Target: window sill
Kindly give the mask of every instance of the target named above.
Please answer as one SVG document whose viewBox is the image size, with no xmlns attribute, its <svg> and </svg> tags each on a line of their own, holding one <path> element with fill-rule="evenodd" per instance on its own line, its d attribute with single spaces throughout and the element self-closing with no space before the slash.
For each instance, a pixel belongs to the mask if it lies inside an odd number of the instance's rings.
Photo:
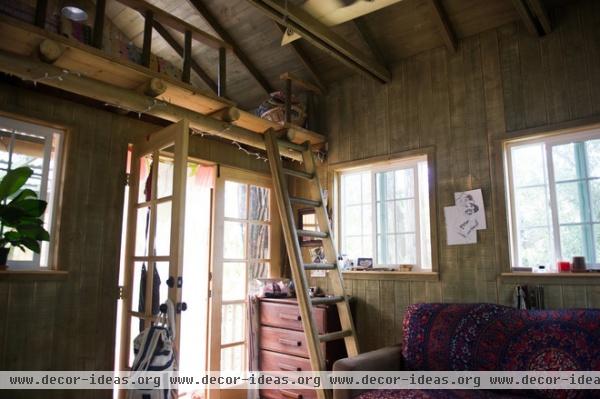
<svg viewBox="0 0 600 399">
<path fill-rule="evenodd" d="M 439 281 L 439 272 L 414 272 L 392 271 L 376 271 L 370 270 L 368 271 L 343 271 L 342 274 L 344 279 L 351 280 L 378 280 L 376 279 L 395 280 L 420 281 Z"/>
<path fill-rule="evenodd" d="M 575 273 L 569 272 L 557 273 L 559 272 L 545 273 L 521 272 L 507 272 L 501 273 L 500 278 L 502 282 L 544 282 L 552 284 L 596 284 L 600 283 L 600 273 L 594 272 Z"/>
<path fill-rule="evenodd" d="M 39 281 L 50 280 L 65 280 L 68 275 L 68 271 L 50 270 L 14 270 L 9 269 L 5 270 L 0 270 L 0 281 L 9 280 L 35 280 Z"/>
</svg>

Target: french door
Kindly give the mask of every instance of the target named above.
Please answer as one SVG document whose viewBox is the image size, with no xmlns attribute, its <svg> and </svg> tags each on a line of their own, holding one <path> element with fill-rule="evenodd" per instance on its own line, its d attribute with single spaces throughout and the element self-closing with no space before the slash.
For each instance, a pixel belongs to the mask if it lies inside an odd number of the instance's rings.
<svg viewBox="0 0 600 399">
<path fill-rule="evenodd" d="M 170 299 L 176 306 L 181 303 L 181 285 L 182 279 L 187 163 L 188 151 L 189 129 L 187 120 L 182 120 L 135 142 L 132 151 L 127 227 L 125 246 L 124 309 L 122 313 L 121 332 L 120 370 L 129 370 L 133 361 L 132 340 L 144 329 L 152 325 L 159 314 L 159 305 Z M 176 331 L 180 331 L 180 314 L 176 314 Z M 175 341 L 178 348 L 180 334 L 176 334 Z"/>
</svg>

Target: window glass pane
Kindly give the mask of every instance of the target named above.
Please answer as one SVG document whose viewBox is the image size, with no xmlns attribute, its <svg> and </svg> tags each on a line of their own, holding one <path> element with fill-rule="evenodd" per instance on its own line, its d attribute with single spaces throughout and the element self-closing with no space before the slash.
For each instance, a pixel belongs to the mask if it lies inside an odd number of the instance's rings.
<svg viewBox="0 0 600 399">
<path fill-rule="evenodd" d="M 366 235 L 371 236 L 372 226 L 372 208 L 370 204 L 367 204 L 362 206 L 362 229 L 361 231 L 362 235 Z"/>
<path fill-rule="evenodd" d="M 21 250 L 20 248 L 16 247 L 11 247 L 10 250 L 9 255 L 7 259 L 10 261 L 28 261 L 30 262 L 34 260 L 34 252 L 26 248 L 25 250 Z"/>
<path fill-rule="evenodd" d="M 388 199 L 393 199 L 395 196 L 395 175 L 394 171 L 390 171 L 386 172 L 381 172 L 376 174 L 376 183 L 377 197 L 377 201 L 380 201 Z"/>
<path fill-rule="evenodd" d="M 395 232 L 395 201 L 387 201 L 382 204 L 380 201 L 377 205 L 377 223 L 378 221 L 377 230 L 377 234 L 386 234 Z"/>
<path fill-rule="evenodd" d="M 240 303 L 238 304 L 228 304 L 222 306 L 221 333 L 221 344 L 227 344 L 237 342 L 244 341 L 245 323 L 245 303 Z M 221 364 L 223 370 L 223 363 L 222 365 Z"/>
<path fill-rule="evenodd" d="M 224 372 L 230 371 L 231 372 L 240 372 L 245 369 L 244 364 L 245 354 L 244 356 L 245 349 L 245 345 L 238 345 L 230 347 L 221 349 L 221 370 Z"/>
<path fill-rule="evenodd" d="M 357 258 L 362 257 L 362 237 L 346 237 L 344 240 L 343 251 L 348 257 L 348 258 L 356 260 Z"/>
<path fill-rule="evenodd" d="M 231 181 L 225 181 L 225 188 L 224 198 L 225 202 L 225 217 L 231 218 L 246 219 L 246 209 L 247 187 L 248 185 Z"/>
<path fill-rule="evenodd" d="M 546 196 L 546 191 L 545 187 L 531 187 L 527 188 L 517 189 L 515 195 L 516 208 L 515 211 L 517 219 L 517 226 L 520 228 L 524 228 L 546 226 L 550 223 L 549 214 L 549 203 Z"/>
<path fill-rule="evenodd" d="M 401 200 L 395 201 L 395 210 L 396 228 L 396 232 L 402 233 L 413 232 L 415 231 L 415 214 L 414 199 L 408 199 L 406 200 Z"/>
<path fill-rule="evenodd" d="M 559 223 L 577 223 L 582 221 L 581 208 L 581 201 L 579 188 L 580 184 L 579 182 L 569 182 L 567 183 L 558 183 L 556 186 L 556 195 L 557 199 Z"/>
<path fill-rule="evenodd" d="M 360 204 L 361 202 L 362 191 L 361 184 L 361 173 L 353 173 L 351 174 L 344 174 L 342 177 L 342 184 L 344 188 L 344 198 L 343 200 L 345 205 Z"/>
<path fill-rule="evenodd" d="M 248 245 L 249 249 L 249 259 L 269 259 L 269 225 L 250 224 L 250 233 Z"/>
<path fill-rule="evenodd" d="M 361 174 L 362 196 L 362 203 L 371 203 L 372 199 L 371 188 L 371 173 L 369 172 L 364 172 Z"/>
<path fill-rule="evenodd" d="M 8 170 L 9 157 L 12 133 L 0 129 L 0 169 L 4 170 Z"/>
<path fill-rule="evenodd" d="M 249 280 L 251 284 L 254 279 L 265 278 L 269 277 L 269 262 L 251 262 L 248 273 L 249 273 Z"/>
<path fill-rule="evenodd" d="M 161 198 L 163 197 L 172 195 L 173 187 L 173 163 L 169 160 L 161 159 L 158 165 L 157 188 L 157 198 Z"/>
<path fill-rule="evenodd" d="M 562 258 L 569 260 L 574 256 L 586 256 L 584 249 L 584 230 L 582 225 L 574 225 L 572 226 L 561 226 L 560 229 L 561 251 Z"/>
<path fill-rule="evenodd" d="M 348 206 L 345 208 L 343 225 L 345 235 L 360 235 L 363 230 L 361 220 L 362 217 L 361 212 L 361 205 L 354 205 L 352 206 Z"/>
<path fill-rule="evenodd" d="M 378 255 L 378 263 L 382 265 L 388 265 L 397 264 L 396 251 L 396 236 L 392 234 L 386 235 L 377 235 Z"/>
<path fill-rule="evenodd" d="M 416 264 L 416 245 L 415 234 L 400 234 L 396 236 L 397 256 L 397 262 L 400 264 Z"/>
<path fill-rule="evenodd" d="M 599 263 L 600 259 L 600 224 L 594 224 L 593 227 L 594 237 L 595 253 L 596 259 L 596 263 Z"/>
<path fill-rule="evenodd" d="M 585 146 L 586 150 L 588 175 L 590 177 L 600 177 L 600 138 L 595 140 L 586 141 Z"/>
<path fill-rule="evenodd" d="M 269 196 L 270 190 L 267 188 L 256 186 L 250 185 L 250 220 L 258 220 L 265 221 L 270 219 L 269 210 Z"/>
<path fill-rule="evenodd" d="M 530 145 L 525 145 L 512 148 L 511 154 L 512 158 L 512 167 L 514 183 L 516 187 L 545 184 L 545 167 L 544 144 L 532 144 Z"/>
<path fill-rule="evenodd" d="M 577 169 L 575 149 L 575 143 L 570 143 L 568 144 L 552 146 L 552 154 L 555 180 L 558 181 L 577 179 Z"/>
<path fill-rule="evenodd" d="M 171 201 L 160 203 L 156 207 L 157 212 L 156 229 L 156 233 L 154 245 L 155 249 L 155 256 L 165 256 L 170 255 L 171 222 L 171 217 L 172 205 Z"/>
<path fill-rule="evenodd" d="M 548 228 L 532 228 L 530 229 L 520 229 L 519 234 L 519 266 L 532 267 L 539 265 L 549 265 L 553 264 L 553 257 L 551 230 Z"/>
<path fill-rule="evenodd" d="M 414 197 L 414 172 L 412 168 L 410 169 L 403 169 L 395 171 L 395 198 L 399 199 L 402 198 L 410 198 Z"/>
<path fill-rule="evenodd" d="M 224 248 L 223 250 L 225 259 L 244 259 L 245 257 L 244 249 L 245 237 L 245 226 L 243 223 L 228 221 L 224 221 Z"/>
<path fill-rule="evenodd" d="M 239 300 L 244 300 L 246 295 L 246 271 L 247 265 L 243 262 L 223 262 L 222 300 L 224 301 Z"/>
<path fill-rule="evenodd" d="M 596 222 L 600 222 L 600 180 L 589 180 L 590 194 L 590 199 L 592 210 L 592 219 Z"/>
</svg>

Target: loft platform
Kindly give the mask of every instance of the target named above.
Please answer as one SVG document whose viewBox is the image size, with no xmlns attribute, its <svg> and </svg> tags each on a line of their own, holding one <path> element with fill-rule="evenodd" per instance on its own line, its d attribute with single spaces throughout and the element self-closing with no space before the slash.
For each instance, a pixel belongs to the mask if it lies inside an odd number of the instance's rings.
<svg viewBox="0 0 600 399">
<path fill-rule="evenodd" d="M 0 51 L 29 58 L 31 62 L 42 64 L 39 60 L 39 48 L 42 41 L 49 40 L 58 43 L 62 51 L 51 64 L 46 64 L 49 68 L 53 67 L 79 74 L 83 77 L 103 83 L 110 87 L 115 87 L 137 93 L 153 79 L 160 79 L 164 84 L 164 91 L 154 98 L 193 113 L 201 114 L 203 121 L 207 118 L 223 123 L 219 118 L 227 108 L 235 107 L 235 103 L 227 99 L 160 73 L 151 70 L 135 63 L 112 56 L 101 50 L 9 17 L 0 16 Z M 246 134 L 255 133 L 261 134 L 270 129 L 280 131 L 286 129 L 291 141 L 298 143 L 309 142 L 316 147 L 320 147 L 326 140 L 324 136 L 306 129 L 287 123 L 283 126 L 274 122 L 263 119 L 247 111 L 239 110 L 239 118 L 230 124 L 242 129 Z M 15 74 L 13 69 L 0 62 L 0 71 L 11 74 Z M 50 84 L 50 81 L 41 80 L 39 84 Z M 62 88 L 57 82 L 52 82 L 52 86 Z M 45 74 L 40 74 L 37 78 L 42 78 Z M 250 142 L 245 144 L 256 146 Z M 265 148 L 262 144 L 258 148 Z M 139 109 L 144 110 L 146 106 Z"/>
</svg>

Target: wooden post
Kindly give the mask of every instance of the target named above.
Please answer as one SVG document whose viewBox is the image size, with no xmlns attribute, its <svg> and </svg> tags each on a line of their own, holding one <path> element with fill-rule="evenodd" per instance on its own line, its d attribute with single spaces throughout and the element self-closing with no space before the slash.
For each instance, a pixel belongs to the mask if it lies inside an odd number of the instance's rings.
<svg viewBox="0 0 600 399">
<path fill-rule="evenodd" d="M 37 0 L 37 2 L 35 12 L 35 17 L 34 21 L 35 25 L 43 29 L 45 26 L 46 16 L 47 12 L 48 0 Z"/>
<path fill-rule="evenodd" d="M 150 66 L 151 47 L 152 41 L 153 17 L 153 11 L 148 10 L 144 13 L 145 21 L 144 28 L 143 43 L 141 64 L 146 67 Z"/>
<path fill-rule="evenodd" d="M 105 14 L 106 0 L 96 0 L 96 10 L 93 29 L 92 45 L 98 49 L 102 49 L 103 35 Z"/>
<path fill-rule="evenodd" d="M 292 97 L 292 82 L 289 78 L 285 80 L 285 120 L 287 123 L 291 123 L 292 119 L 291 109 Z"/>
<path fill-rule="evenodd" d="M 61 45 L 54 41 L 49 39 L 44 39 L 39 45 L 38 50 L 40 58 L 44 62 L 52 64 L 64 53 L 64 49 Z"/>
<path fill-rule="evenodd" d="M 221 98 L 226 96 L 226 49 L 222 47 L 219 50 L 219 55 L 218 78 L 218 94 Z"/>
<path fill-rule="evenodd" d="M 184 47 L 183 60 L 182 77 L 182 81 L 186 83 L 190 83 L 190 76 L 192 56 L 192 32 L 186 29 L 184 37 Z"/>
</svg>

